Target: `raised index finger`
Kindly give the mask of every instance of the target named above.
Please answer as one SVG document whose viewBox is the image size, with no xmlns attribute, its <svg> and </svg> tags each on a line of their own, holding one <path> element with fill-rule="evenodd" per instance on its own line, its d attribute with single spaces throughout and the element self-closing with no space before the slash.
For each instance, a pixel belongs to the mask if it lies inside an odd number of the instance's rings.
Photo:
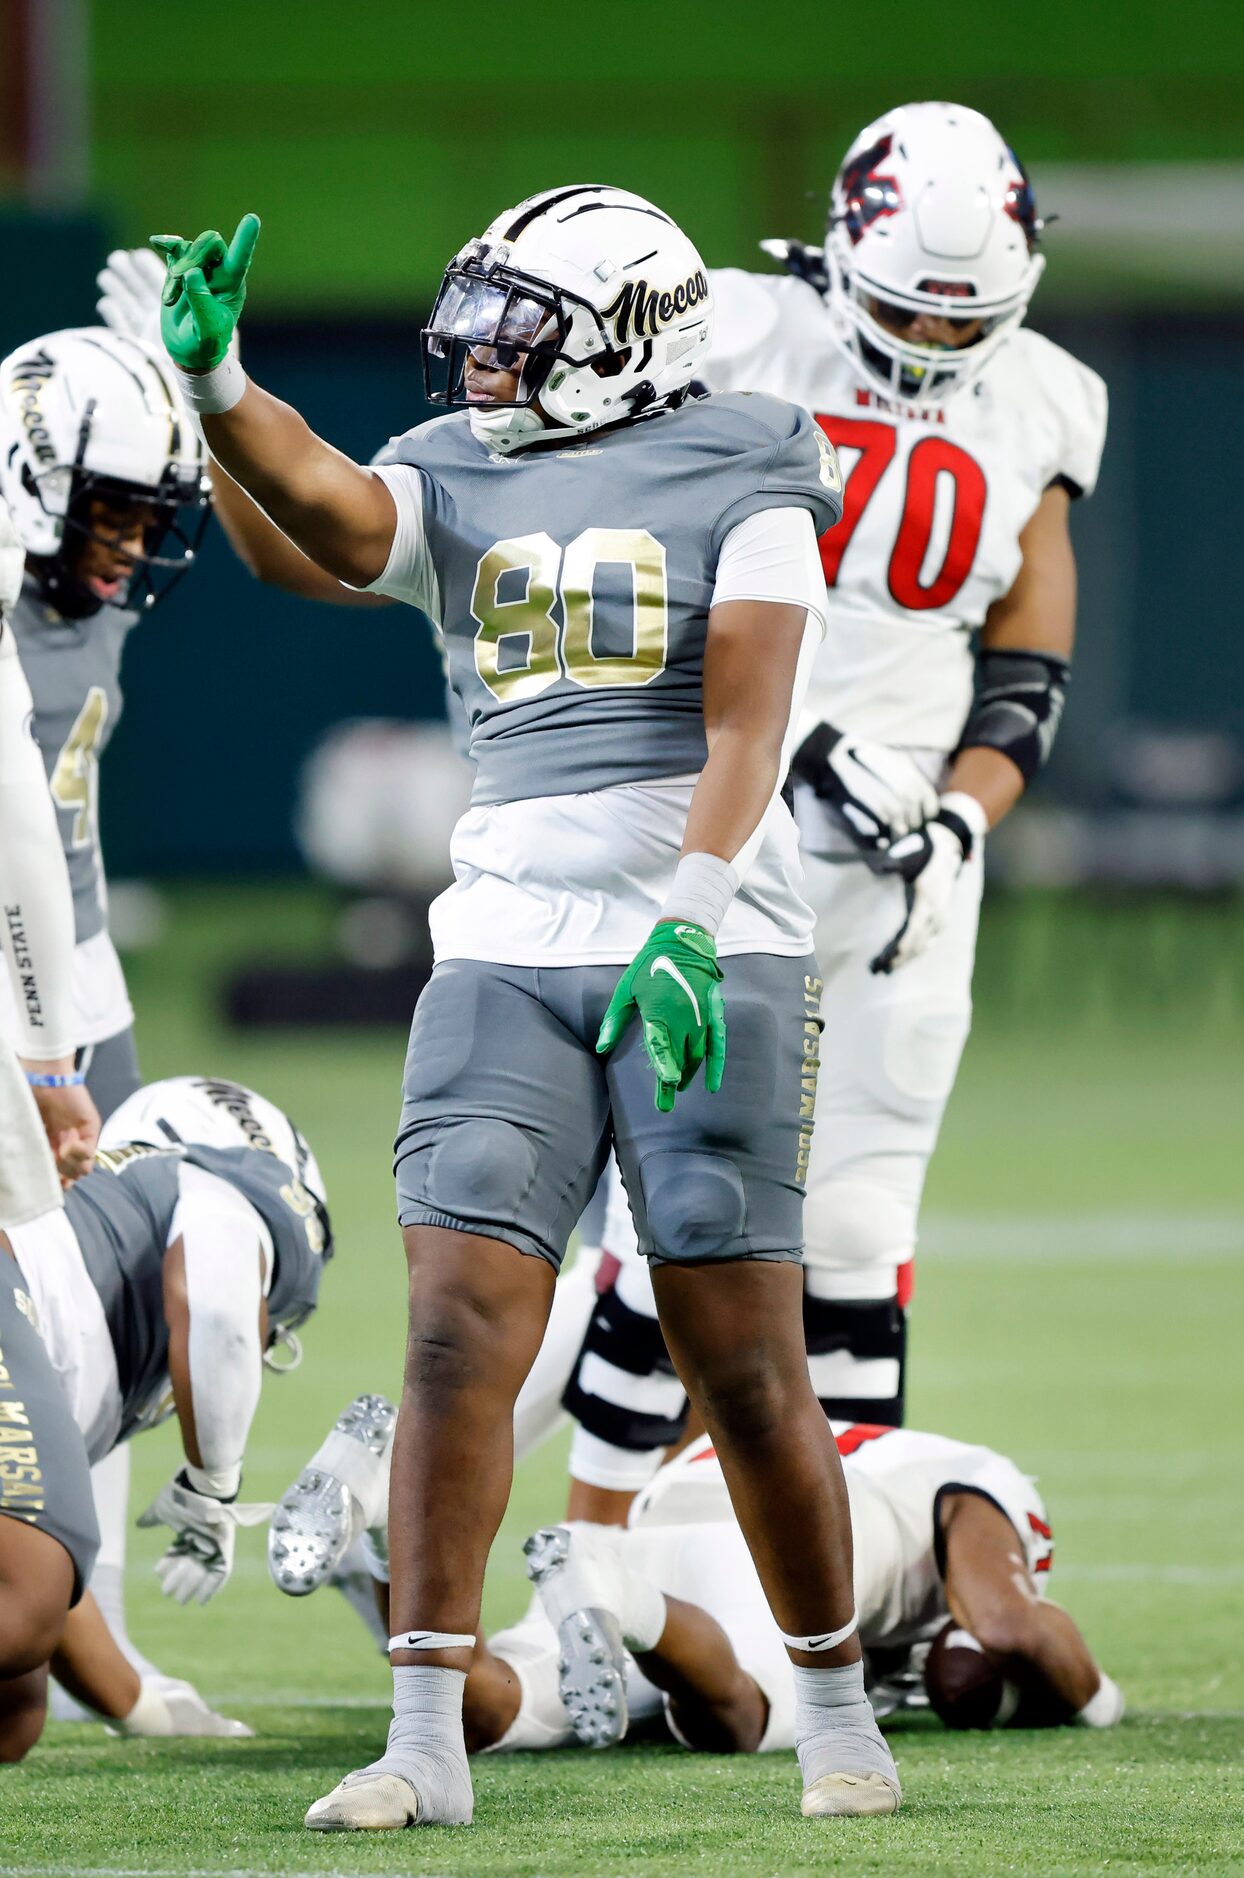
<svg viewBox="0 0 1244 1878">
<path fill-rule="evenodd" d="M 237 285 L 244 277 L 249 267 L 256 244 L 261 225 L 260 219 L 256 214 L 249 212 L 241 218 L 221 265 L 221 271 L 230 285 Z"/>
</svg>

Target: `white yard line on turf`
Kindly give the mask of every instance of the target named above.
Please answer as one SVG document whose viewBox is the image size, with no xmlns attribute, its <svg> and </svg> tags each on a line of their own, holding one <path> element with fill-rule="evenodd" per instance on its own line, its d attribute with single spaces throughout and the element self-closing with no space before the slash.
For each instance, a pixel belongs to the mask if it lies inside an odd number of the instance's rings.
<svg viewBox="0 0 1244 1878">
<path fill-rule="evenodd" d="M 921 1226 L 920 1251 L 935 1258 L 974 1260 L 1042 1257 L 1157 1262 L 1174 1262 L 1187 1258 L 1234 1258 L 1244 1252 L 1244 1217 L 1228 1215 L 1170 1215 L 1080 1212 L 1073 1214 L 931 1215 Z"/>
<path fill-rule="evenodd" d="M 181 1866 L 175 1868 L 143 1867 L 99 1867 L 82 1864 L 66 1865 L 24 1865 L 0 1864 L 0 1878 L 272 1878 L 279 1871 L 279 1878 L 361 1878 L 357 1868 L 349 1870 L 319 1868 L 312 1870 L 294 1870 L 273 1866 L 230 1868 L 196 1868 Z M 437 1878 L 437 1874 L 420 1872 L 417 1878 Z"/>
<path fill-rule="evenodd" d="M 1088 1563 L 1055 1565 L 1058 1582 L 1109 1583 L 1148 1583 L 1168 1585 L 1222 1586 L 1244 1583 L 1244 1566 L 1236 1564 L 1217 1566 L 1203 1566 L 1192 1564 L 1149 1565 L 1132 1562 Z"/>
</svg>

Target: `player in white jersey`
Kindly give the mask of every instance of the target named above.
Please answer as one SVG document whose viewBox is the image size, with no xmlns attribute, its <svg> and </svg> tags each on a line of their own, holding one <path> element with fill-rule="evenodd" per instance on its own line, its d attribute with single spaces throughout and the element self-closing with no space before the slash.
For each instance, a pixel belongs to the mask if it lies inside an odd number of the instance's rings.
<svg viewBox="0 0 1244 1878">
<path fill-rule="evenodd" d="M 825 250 L 768 242 L 786 273 L 714 272 L 718 322 L 703 376 L 717 389 L 765 391 L 807 406 L 841 454 L 845 480 L 843 521 L 821 537 L 828 626 L 804 709 L 794 788 L 808 897 L 816 912 L 825 1033 L 806 1206 L 805 1321 L 813 1384 L 828 1414 L 899 1424 L 903 1416 L 906 1315 L 923 1182 L 969 1028 L 985 832 L 1012 808 L 1049 753 L 1064 702 L 1075 622 L 1075 564 L 1067 527 L 1070 503 L 1093 490 L 1104 439 L 1107 393 L 1096 373 L 1021 323 L 1043 266 L 1033 192 L 1020 162 L 985 117 L 956 105 L 923 102 L 889 112 L 856 138 L 833 185 Z M 582 1425 L 573 1459 L 579 1516 L 609 1518 L 608 1490 L 633 1490 L 679 1428 L 684 1398 L 660 1345 L 641 1270 L 602 1298 L 566 1401 Z M 606 1249 L 625 1257 L 631 1228 L 621 1219 Z"/>
<path fill-rule="evenodd" d="M 523 1619 L 493 1635 L 475 1651 L 466 1687 L 466 1735 L 473 1751 L 612 1745 L 635 1723 L 662 1713 L 684 1746 L 718 1752 L 790 1748 L 795 1723 L 783 1648 L 737 1522 L 711 1440 L 702 1435 L 659 1471 L 632 1504 L 626 1529 L 578 1525 L 543 1529 L 525 1547 L 537 1593 Z M 1037 1484 L 1007 1458 L 986 1447 L 882 1425 L 834 1423 L 852 1510 L 856 1602 L 874 1706 L 882 1717 L 920 1698 L 924 1684 L 937 1713 L 954 1726 L 1072 1722 L 1103 1726 L 1120 1719 L 1123 1698 L 1094 1660 L 1072 1618 L 1045 1597 L 1054 1553 L 1052 1532 Z M 389 1452 L 360 1436 L 355 1403 L 305 1472 L 323 1490 L 328 1475 L 361 1517 L 383 1522 Z M 628 1653 L 622 1676 L 604 1670 L 585 1688 L 570 1642 L 584 1623 L 622 1639 Z M 372 1556 L 382 1609 L 387 1586 L 383 1556 Z"/>
</svg>

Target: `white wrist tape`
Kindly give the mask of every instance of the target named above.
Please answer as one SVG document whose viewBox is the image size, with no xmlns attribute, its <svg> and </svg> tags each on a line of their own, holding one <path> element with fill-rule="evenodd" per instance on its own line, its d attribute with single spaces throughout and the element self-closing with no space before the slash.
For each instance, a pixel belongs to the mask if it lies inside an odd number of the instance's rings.
<svg viewBox="0 0 1244 1878">
<path fill-rule="evenodd" d="M 173 1732 L 173 1724 L 166 1698 L 149 1683 L 141 1683 L 139 1698 L 125 1717 L 119 1719 L 116 1725 L 124 1736 L 170 1736 Z"/>
<path fill-rule="evenodd" d="M 1093 1697 L 1078 1713 L 1076 1719 L 1082 1724 L 1097 1728 L 1114 1726 L 1123 1716 L 1125 1704 L 1122 1692 L 1109 1676 L 1103 1672 L 1099 1686 Z"/>
<path fill-rule="evenodd" d="M 837 1648 L 854 1634 L 858 1626 L 857 1612 L 847 1624 L 835 1631 L 807 1636 L 795 1636 L 781 1633 L 783 1643 L 790 1649 L 811 1653 L 822 1653 Z"/>
<path fill-rule="evenodd" d="M 951 791 L 941 796 L 941 805 L 955 814 L 968 826 L 977 842 L 983 839 L 988 830 L 989 825 L 986 811 L 978 799 L 963 791 Z"/>
<path fill-rule="evenodd" d="M 414 1630 L 389 1638 L 389 1651 L 444 1649 L 475 1646 L 476 1636 L 472 1633 L 446 1633 L 429 1630 Z"/>
<path fill-rule="evenodd" d="M 727 910 L 739 887 L 740 877 L 731 864 L 716 856 L 701 851 L 681 857 L 678 863 L 672 885 L 658 917 L 662 920 L 678 919 L 699 925 L 711 936 L 715 937 Z"/>
<path fill-rule="evenodd" d="M 241 1463 L 215 1468 L 200 1468 L 187 1461 L 185 1465 L 186 1477 L 194 1491 L 203 1495 L 225 1501 L 235 1498 L 240 1488 L 242 1473 Z"/>
<path fill-rule="evenodd" d="M 191 373 L 175 366 L 174 371 L 184 402 L 192 416 L 226 413 L 239 402 L 247 389 L 248 378 L 235 356 L 229 355 L 220 363 L 206 373 Z"/>
</svg>

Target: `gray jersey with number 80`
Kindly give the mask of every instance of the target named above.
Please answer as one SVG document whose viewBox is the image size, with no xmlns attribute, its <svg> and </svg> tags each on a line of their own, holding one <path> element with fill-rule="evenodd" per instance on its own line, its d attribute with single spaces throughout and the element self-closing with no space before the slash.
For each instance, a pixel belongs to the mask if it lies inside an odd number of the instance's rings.
<svg viewBox="0 0 1244 1878">
<path fill-rule="evenodd" d="M 28 574 L 10 619 L 34 705 L 34 734 L 44 759 L 68 865 L 74 908 L 76 942 L 90 939 L 106 927 L 106 892 L 98 834 L 98 762 L 121 714 L 120 664 L 126 638 L 140 614 L 106 605 L 88 619 L 66 620 L 42 598 L 37 582 Z"/>
<path fill-rule="evenodd" d="M 805 506 L 819 535 L 841 513 L 841 485 L 832 451 L 806 411 L 769 396 L 719 393 L 561 449 L 530 449 L 502 459 L 473 437 L 466 413 L 436 419 L 395 441 L 390 462 L 419 470 L 424 531 L 452 687 L 466 711 L 477 770 L 474 805 L 588 791 L 699 771 L 705 760 L 701 664 L 721 543 L 732 528 L 756 511 L 779 506 Z M 399 567 L 400 531 L 393 559 L 375 589 L 410 598 L 409 570 Z"/>
</svg>

